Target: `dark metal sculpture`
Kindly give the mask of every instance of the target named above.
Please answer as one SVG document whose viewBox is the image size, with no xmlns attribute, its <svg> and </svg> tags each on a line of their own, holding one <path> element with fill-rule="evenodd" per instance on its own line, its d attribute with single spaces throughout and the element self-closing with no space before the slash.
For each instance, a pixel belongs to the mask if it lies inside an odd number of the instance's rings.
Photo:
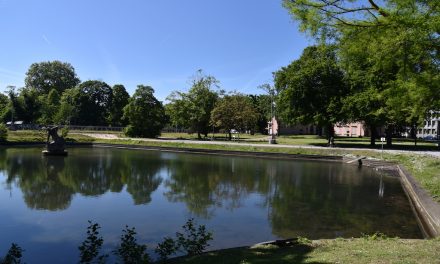
<svg viewBox="0 0 440 264">
<path fill-rule="evenodd" d="M 67 151 L 65 151 L 65 141 L 63 137 L 58 135 L 58 126 L 53 126 L 55 127 L 51 127 L 47 128 L 47 133 L 46 150 L 42 151 L 44 155 L 63 155 L 63 156 L 67 155 Z"/>
</svg>

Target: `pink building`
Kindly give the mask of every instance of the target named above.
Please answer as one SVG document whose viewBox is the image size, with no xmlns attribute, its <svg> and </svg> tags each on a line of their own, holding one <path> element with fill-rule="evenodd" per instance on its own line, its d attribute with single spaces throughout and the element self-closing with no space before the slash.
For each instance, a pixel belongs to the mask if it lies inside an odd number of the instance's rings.
<svg viewBox="0 0 440 264">
<path fill-rule="evenodd" d="M 369 136 L 369 132 L 365 125 L 361 122 L 355 122 L 353 123 L 347 123 L 345 124 L 339 123 L 334 126 L 335 134 L 337 136 L 358 137 L 360 137 Z"/>
</svg>

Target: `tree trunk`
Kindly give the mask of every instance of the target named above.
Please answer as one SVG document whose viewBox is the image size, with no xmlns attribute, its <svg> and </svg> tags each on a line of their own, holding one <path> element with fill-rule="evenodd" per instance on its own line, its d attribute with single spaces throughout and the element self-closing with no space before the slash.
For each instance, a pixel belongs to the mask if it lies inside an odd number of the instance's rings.
<svg viewBox="0 0 440 264">
<path fill-rule="evenodd" d="M 201 139 L 201 134 L 198 130 L 197 135 L 198 133 L 198 139 Z"/>
<path fill-rule="evenodd" d="M 387 147 L 391 147 L 392 145 L 392 136 L 393 126 L 389 125 L 388 125 L 385 131 L 386 137 L 386 143 Z"/>
<path fill-rule="evenodd" d="M 376 126 L 374 125 L 370 125 L 370 129 L 371 133 L 370 138 L 370 146 L 375 146 L 376 144 L 375 145 L 376 133 L 377 135 L 376 130 Z"/>
<path fill-rule="evenodd" d="M 321 138 L 322 134 L 322 127 L 320 126 L 317 127 L 317 132 L 318 136 L 320 136 Z"/>
<path fill-rule="evenodd" d="M 229 132 L 229 141 L 233 140 L 232 139 L 232 134 L 233 133 Z M 230 131 L 230 130 L 229 129 L 229 131 Z"/>
<path fill-rule="evenodd" d="M 411 136 L 414 140 L 414 145 L 416 148 L 417 144 L 417 126 L 415 125 L 414 124 L 411 128 Z"/>
<path fill-rule="evenodd" d="M 333 124 L 328 124 L 327 127 L 327 132 L 328 146 L 333 147 L 334 147 L 334 135 L 335 133 Z"/>
</svg>

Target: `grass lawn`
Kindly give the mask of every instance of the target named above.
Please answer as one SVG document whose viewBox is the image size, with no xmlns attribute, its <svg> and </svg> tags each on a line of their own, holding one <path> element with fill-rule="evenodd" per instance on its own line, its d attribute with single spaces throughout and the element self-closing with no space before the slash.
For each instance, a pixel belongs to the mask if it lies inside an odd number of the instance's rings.
<svg viewBox="0 0 440 264">
<path fill-rule="evenodd" d="M 21 130 L 19 131 L 8 131 L 8 136 L 7 141 L 12 143 L 29 142 L 43 142 L 45 143 L 47 139 L 47 132 L 44 130 L 35 131 L 33 130 Z M 67 141 L 65 142 L 93 142 L 94 138 L 83 135 L 73 133 L 69 133 L 65 140 Z"/>
<path fill-rule="evenodd" d="M 304 238 L 302 242 L 292 246 L 283 247 L 279 247 L 271 245 L 267 246 L 260 246 L 253 248 L 236 248 L 210 252 L 204 254 L 200 256 L 180 258 L 170 263 L 177 263 L 198 264 L 207 263 L 211 264 L 254 263 L 320 263 L 440 263 L 440 239 L 424 240 L 409 240 L 393 238 L 374 238 L 374 236 L 364 238 L 323 240 L 308 241 Z"/>
</svg>

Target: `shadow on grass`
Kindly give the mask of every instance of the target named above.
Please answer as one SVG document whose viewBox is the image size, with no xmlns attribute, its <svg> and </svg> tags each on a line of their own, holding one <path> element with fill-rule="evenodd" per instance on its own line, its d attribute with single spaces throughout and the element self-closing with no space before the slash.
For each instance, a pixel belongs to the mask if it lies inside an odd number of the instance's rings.
<svg viewBox="0 0 440 264">
<path fill-rule="evenodd" d="M 412 141 L 397 140 L 393 142 L 392 146 L 389 147 L 384 144 L 383 147 L 384 150 L 398 150 L 419 151 L 439 151 L 440 149 L 437 145 L 418 145 L 408 144 Z M 380 150 L 382 147 L 381 142 L 376 142 L 376 146 L 372 146 L 355 138 L 349 139 L 351 138 L 335 138 L 335 148 L 347 148 L 370 149 L 376 149 Z M 310 143 L 307 145 L 323 147 L 327 147 L 327 143 Z M 419 142 L 419 144 L 423 144 L 426 142 Z M 406 144 L 401 144 L 405 142 Z"/>
<path fill-rule="evenodd" d="M 302 243 L 284 247 L 272 246 L 263 246 L 252 248 L 244 247 L 208 252 L 200 256 L 181 258 L 174 259 L 171 263 L 185 263 L 196 264 L 203 263 L 216 264 L 251 263 L 277 263 L 281 264 L 288 263 L 309 263 L 322 264 L 326 262 L 311 262 L 308 258 L 308 254 L 312 252 L 314 248 L 310 245 Z"/>
</svg>

